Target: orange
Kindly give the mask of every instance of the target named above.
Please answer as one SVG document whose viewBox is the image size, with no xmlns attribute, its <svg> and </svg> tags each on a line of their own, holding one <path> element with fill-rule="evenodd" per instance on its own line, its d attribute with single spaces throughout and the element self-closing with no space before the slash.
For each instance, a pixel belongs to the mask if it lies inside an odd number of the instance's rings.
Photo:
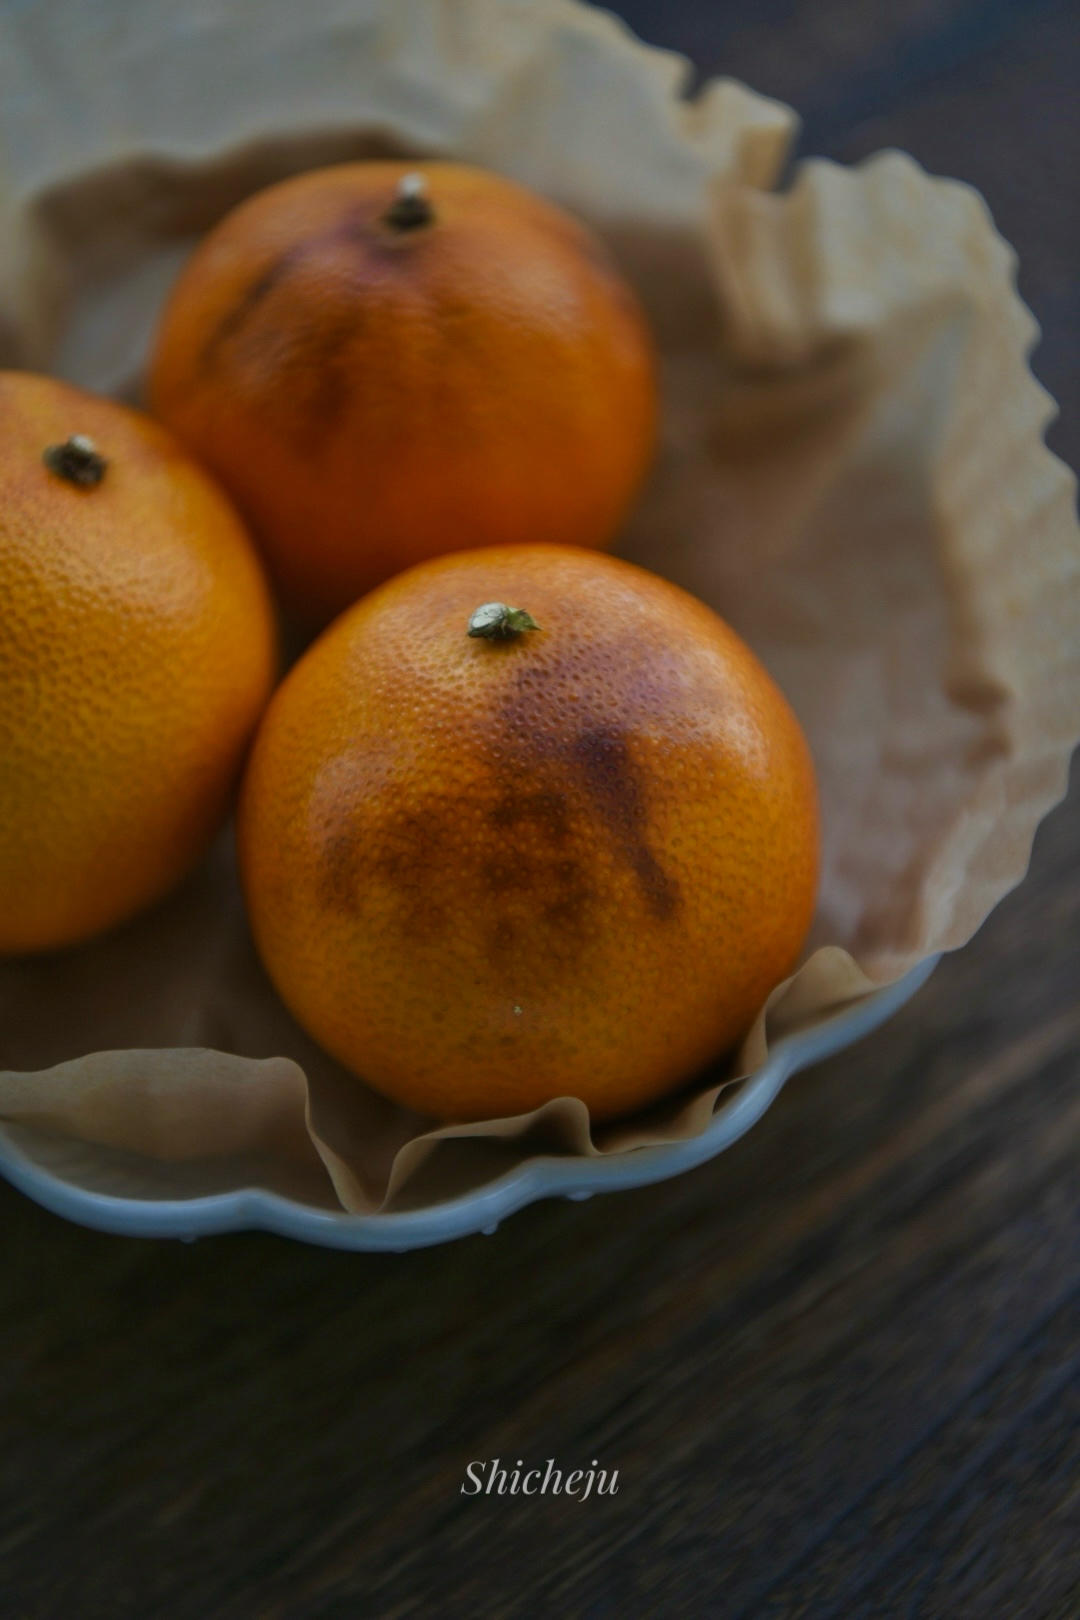
<svg viewBox="0 0 1080 1620">
<path fill-rule="evenodd" d="M 182 274 L 163 317 L 151 370 L 151 406 L 221 480 L 253 527 L 288 605 L 300 616 L 322 621 L 395 572 L 443 552 L 497 543 L 547 541 L 601 548 L 611 540 L 647 466 L 654 440 L 656 409 L 651 343 L 637 303 L 596 237 L 558 208 L 503 178 L 455 163 L 365 162 L 311 172 L 271 187 L 238 207 L 205 239 Z"/>
<path fill-rule="evenodd" d="M 740 1038 L 770 990 L 795 965 L 814 907 L 818 840 L 814 777 L 805 739 L 784 697 L 744 643 L 708 607 L 668 582 L 606 555 L 553 547 L 511 547 L 447 556 L 400 575 L 340 617 L 296 665 L 272 701 L 253 750 L 241 797 L 238 831 L 243 878 L 257 944 L 284 1001 L 325 1048 L 384 1094 L 426 1114 L 458 1120 L 518 1114 L 562 1093 L 583 1098 L 596 1119 L 619 1115 L 662 1095 Z M 499 641 L 466 634 L 474 609 L 493 602 L 527 612 L 538 626 Z"/>
<path fill-rule="evenodd" d="M 274 637 L 268 591 L 249 539 L 225 500 L 161 427 L 136 413 L 51 379 L 23 373 L 0 373 L 0 912 L 0 951 L 29 952 L 79 941 L 125 918 L 169 889 L 202 853 L 224 816 L 250 734 L 269 694 L 274 664 Z"/>
</svg>

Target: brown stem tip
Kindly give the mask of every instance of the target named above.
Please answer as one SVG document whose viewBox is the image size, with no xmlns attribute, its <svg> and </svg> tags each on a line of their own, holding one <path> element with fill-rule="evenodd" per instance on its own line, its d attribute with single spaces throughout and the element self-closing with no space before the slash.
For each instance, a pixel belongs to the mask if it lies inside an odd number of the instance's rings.
<svg viewBox="0 0 1080 1620">
<path fill-rule="evenodd" d="M 482 604 L 472 614 L 468 622 L 467 632 L 470 637 L 481 638 L 496 641 L 507 641 L 526 631 L 536 631 L 541 628 L 527 611 L 496 602 Z"/>
<path fill-rule="evenodd" d="M 431 224 L 435 217 L 435 211 L 428 193 L 426 180 L 420 172 L 411 172 L 404 175 L 398 183 L 395 197 L 384 215 L 384 222 L 396 231 L 406 231 Z"/>
<path fill-rule="evenodd" d="M 108 464 L 89 437 L 77 433 L 61 443 L 49 446 L 44 450 L 42 458 L 47 468 L 55 475 L 79 487 L 89 489 L 97 486 L 103 480 Z"/>
</svg>

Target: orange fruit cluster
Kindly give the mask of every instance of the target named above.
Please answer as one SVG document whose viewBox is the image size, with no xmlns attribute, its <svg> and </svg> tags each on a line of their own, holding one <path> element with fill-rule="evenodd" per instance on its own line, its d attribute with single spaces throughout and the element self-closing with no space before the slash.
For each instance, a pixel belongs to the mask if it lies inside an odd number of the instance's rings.
<svg viewBox="0 0 1080 1620">
<path fill-rule="evenodd" d="M 237 833 L 241 872 L 256 942 L 283 1000 L 325 1048 L 377 1089 L 424 1114 L 460 1120 L 518 1113 L 570 1093 L 604 1119 L 650 1103 L 736 1041 L 773 986 L 794 967 L 814 909 L 818 817 L 810 753 L 788 704 L 749 649 L 707 606 L 655 576 L 604 555 L 648 467 L 657 427 L 654 363 L 645 317 L 596 238 L 558 209 L 507 181 L 456 164 L 347 164 L 276 185 L 233 211 L 201 245 L 176 285 L 161 324 L 150 371 L 150 404 L 164 425 L 44 377 L 0 376 L 0 594 L 0 951 L 38 951 L 86 939 L 162 895 L 203 853 L 244 774 Z M 273 615 L 256 550 L 288 614 L 312 625 L 341 614 L 300 659 L 268 704 L 275 668 Z"/>
</svg>

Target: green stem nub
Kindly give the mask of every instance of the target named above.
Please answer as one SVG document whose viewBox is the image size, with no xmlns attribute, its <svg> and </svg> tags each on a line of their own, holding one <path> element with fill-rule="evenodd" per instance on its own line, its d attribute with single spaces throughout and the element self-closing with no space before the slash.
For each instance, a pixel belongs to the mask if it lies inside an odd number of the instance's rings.
<svg viewBox="0 0 1080 1620">
<path fill-rule="evenodd" d="M 88 489 L 96 487 L 103 479 L 108 463 L 90 438 L 77 433 L 61 443 L 51 445 L 44 450 L 42 458 L 46 466 L 53 474 L 78 487 Z"/>
<path fill-rule="evenodd" d="M 404 175 L 399 182 L 394 200 L 384 215 L 384 222 L 396 231 L 407 231 L 430 224 L 435 219 L 435 212 L 427 190 L 427 184 L 423 175 L 418 172 L 411 172 Z"/>
<path fill-rule="evenodd" d="M 541 628 L 527 611 L 496 602 L 482 604 L 473 612 L 468 622 L 467 632 L 470 637 L 487 639 L 493 641 L 509 641 L 525 631 L 536 631 Z"/>
</svg>

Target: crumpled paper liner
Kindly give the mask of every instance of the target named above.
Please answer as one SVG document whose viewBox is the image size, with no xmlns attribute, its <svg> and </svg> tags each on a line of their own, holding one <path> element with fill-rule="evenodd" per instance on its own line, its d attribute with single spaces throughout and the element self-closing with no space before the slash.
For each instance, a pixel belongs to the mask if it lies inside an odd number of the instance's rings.
<svg viewBox="0 0 1080 1620">
<path fill-rule="evenodd" d="M 359 1085 L 306 1039 L 269 988 L 248 938 L 227 838 L 177 895 L 127 927 L 83 949 L 0 965 L 0 1120 L 36 1162 L 94 1189 L 160 1199 L 256 1184 L 317 1205 L 360 1211 L 413 1207 L 481 1185 L 533 1153 L 605 1154 L 700 1133 L 725 1086 L 761 1065 L 771 1041 L 894 979 L 927 955 L 962 944 L 1025 870 L 1037 821 L 1064 790 L 1068 755 L 1080 729 L 1080 549 L 1071 476 L 1040 442 L 1053 405 L 1026 367 L 1036 327 L 1013 290 L 1014 261 L 976 194 L 889 152 L 850 172 L 822 162 L 802 164 L 789 191 L 772 193 L 795 121 L 788 111 L 724 80 L 684 102 L 685 63 L 639 45 L 610 17 L 561 0 L 381 0 L 341 13 L 270 0 L 253 34 L 243 7 L 201 0 L 178 14 L 154 3 L 105 27 L 111 9 L 63 1 L 0 23 L 0 359 L 133 396 L 156 308 L 192 241 L 244 194 L 312 163 L 397 151 L 460 156 L 512 174 L 578 211 L 603 231 L 647 304 L 662 353 L 665 427 L 659 465 L 619 549 L 703 596 L 747 638 L 791 697 L 810 738 L 821 782 L 825 841 L 820 905 L 807 961 L 770 999 L 734 1060 L 645 1115 L 592 1131 L 583 1104 L 564 1097 L 525 1117 L 435 1130 Z"/>
</svg>

